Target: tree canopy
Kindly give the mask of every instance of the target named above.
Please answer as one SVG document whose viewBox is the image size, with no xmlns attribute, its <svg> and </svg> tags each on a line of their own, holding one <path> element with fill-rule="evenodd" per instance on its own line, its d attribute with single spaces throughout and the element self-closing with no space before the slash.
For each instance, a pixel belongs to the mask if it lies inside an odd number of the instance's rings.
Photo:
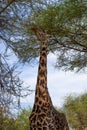
<svg viewBox="0 0 87 130">
<path fill-rule="evenodd" d="M 87 42 L 86 37 L 87 39 L 87 32 L 86 34 L 87 28 L 87 2 L 83 0 L 71 0 L 53 1 L 45 1 L 41 0 L 37 1 L 33 0 L 32 1 L 28 0 L 25 1 L 21 0 L 20 2 L 18 1 L 14 1 L 5 11 L 1 13 L 0 18 L 1 23 L 0 28 L 0 38 L 6 43 L 7 47 L 11 48 L 19 58 L 20 59 L 24 62 L 29 62 L 33 59 L 39 56 L 40 43 L 35 35 L 32 31 L 31 28 L 33 27 L 37 27 L 41 29 L 46 32 L 53 37 L 50 39 L 48 39 L 48 52 L 52 52 L 57 54 L 57 60 L 56 67 L 61 68 L 65 70 L 72 70 L 77 69 L 75 70 L 79 71 L 86 68 L 87 64 Z"/>
<path fill-rule="evenodd" d="M 87 32 L 86 34 L 87 28 L 87 7 L 87 2 L 83 1 L 73 0 L 67 0 L 62 3 L 49 5 L 47 8 L 42 9 L 39 13 L 35 12 L 32 19 L 34 19 L 33 24 L 34 22 L 34 25 L 39 27 L 46 31 L 46 32 L 52 36 L 53 36 L 53 40 L 49 41 L 50 50 L 53 52 L 57 51 L 56 52 L 57 56 L 57 62 L 56 66 L 65 70 L 69 70 L 68 69 L 72 70 L 76 69 L 78 71 L 82 69 L 86 68 L 87 63 L 86 59 L 87 59 L 86 55 L 87 53 L 87 41 L 86 43 L 87 36 Z M 31 19 L 28 20 L 31 21 Z M 29 28 L 28 29 L 29 31 Z"/>
<path fill-rule="evenodd" d="M 17 114 L 16 118 L 12 117 L 14 118 L 10 117 L 4 117 L 4 115 L 3 117 L 4 113 L 3 114 L 2 117 L 0 114 L 0 130 L 29 130 L 29 120 L 28 119 L 31 112 L 31 109 L 27 110 L 29 109 L 22 109 L 18 115 Z M 4 120 L 1 120 L 1 116 L 3 119 Z"/>
<path fill-rule="evenodd" d="M 74 96 L 71 95 L 66 98 L 65 102 L 64 107 L 67 117 L 69 123 L 72 128 L 75 128 L 79 130 L 83 130 L 87 128 L 87 93 L 83 93 L 85 94 L 82 94 L 78 96 L 72 95 Z"/>
</svg>

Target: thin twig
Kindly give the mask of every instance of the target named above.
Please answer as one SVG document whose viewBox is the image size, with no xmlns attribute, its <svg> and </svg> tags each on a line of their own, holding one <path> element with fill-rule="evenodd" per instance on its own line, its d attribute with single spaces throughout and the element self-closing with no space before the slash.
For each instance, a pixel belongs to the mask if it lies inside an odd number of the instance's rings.
<svg viewBox="0 0 87 130">
<path fill-rule="evenodd" d="M 6 7 L 1 10 L 0 13 L 0 14 L 4 12 L 15 0 L 11 0 L 6 6 Z"/>
</svg>

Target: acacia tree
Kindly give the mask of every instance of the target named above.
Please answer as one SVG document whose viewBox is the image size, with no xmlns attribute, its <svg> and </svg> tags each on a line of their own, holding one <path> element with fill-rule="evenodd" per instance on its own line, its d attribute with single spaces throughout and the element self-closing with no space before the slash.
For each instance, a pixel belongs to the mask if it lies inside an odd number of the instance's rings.
<svg viewBox="0 0 87 130">
<path fill-rule="evenodd" d="M 23 82 L 19 77 L 20 72 L 18 71 L 17 70 L 17 64 L 11 65 L 9 64 L 7 59 L 10 58 L 6 55 L 4 55 L 8 57 L 4 57 L 3 52 L 2 54 L 0 49 L 0 51 L 0 78 L 0 130 L 6 130 L 7 124 L 7 120 L 8 122 L 9 117 L 11 117 L 15 116 L 20 109 L 21 109 L 20 98 L 23 98 L 30 94 L 31 90 L 30 90 L 29 86 L 25 86 L 24 87 Z"/>
<path fill-rule="evenodd" d="M 68 69 L 72 70 L 76 69 L 78 71 L 82 69 L 85 69 L 87 65 L 87 56 L 86 58 L 87 52 L 87 32 L 86 34 L 87 28 L 87 16 L 86 18 L 87 12 L 87 2 L 85 1 L 71 0 L 67 0 L 62 3 L 56 4 L 55 3 L 51 5 L 44 9 L 42 9 L 38 15 L 37 11 L 32 17 L 33 21 L 32 19 L 34 25 L 39 27 L 46 31 L 49 35 L 53 36 L 53 39 L 50 41 L 49 45 L 52 52 L 54 52 L 56 49 L 56 53 L 58 57 L 56 66 L 65 70 L 69 70 Z M 28 27 L 28 31 L 29 33 L 29 29 Z"/>
<path fill-rule="evenodd" d="M 87 100 L 87 93 L 77 96 L 73 95 L 74 96 L 71 95 L 66 98 L 64 105 L 64 109 L 66 113 L 67 117 L 68 120 L 71 127 L 74 128 L 78 129 L 79 130 L 83 130 L 87 128 L 87 102 L 86 104 Z"/>
<path fill-rule="evenodd" d="M 45 1 L 41 0 L 37 1 L 34 0 L 30 1 L 23 1 L 23 0 L 19 2 L 17 1 L 15 2 L 2 13 L 0 17 L 1 17 L 1 29 L 0 38 L 4 41 L 5 41 L 6 45 L 13 50 L 18 57 L 23 61 L 21 62 L 28 62 L 37 57 L 38 57 L 39 53 L 39 48 L 40 44 L 37 38 L 32 32 L 31 28 L 33 27 L 37 27 L 48 33 L 52 38 L 48 40 L 49 44 L 48 45 L 48 52 L 56 52 L 57 56 L 57 60 L 56 67 L 61 68 L 65 70 L 69 70 L 68 69 L 72 70 L 77 69 L 75 70 L 79 71 L 86 68 L 87 64 L 87 56 L 86 58 L 87 50 L 87 44 L 86 40 L 87 36 L 86 32 L 87 30 L 87 16 L 86 18 L 87 12 L 87 2 L 83 0 L 70 0 L 54 1 Z"/>
<path fill-rule="evenodd" d="M 14 66 L 10 67 L 6 60 L 5 58 L 4 60 L 4 56 L 3 58 L 1 54 L 0 57 L 0 106 L 3 110 L 4 108 L 5 113 L 4 114 L 6 113 L 7 115 L 6 108 L 8 111 L 8 109 L 10 105 L 11 104 L 13 103 L 13 99 L 14 97 L 12 96 L 16 96 L 16 98 L 21 96 L 21 92 L 22 88 L 21 89 L 22 83 L 22 82 L 17 75 L 15 71 L 16 67 L 17 66 Z M 9 115 L 9 112 L 8 113 Z"/>
</svg>

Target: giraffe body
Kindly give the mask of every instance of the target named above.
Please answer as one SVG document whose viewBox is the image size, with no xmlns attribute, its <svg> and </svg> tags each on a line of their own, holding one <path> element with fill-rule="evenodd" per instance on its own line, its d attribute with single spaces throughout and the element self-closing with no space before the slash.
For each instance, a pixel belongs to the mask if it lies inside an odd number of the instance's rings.
<svg viewBox="0 0 87 130">
<path fill-rule="evenodd" d="M 30 130 L 69 130 L 67 121 L 64 114 L 63 113 L 59 113 L 53 106 L 48 90 L 47 85 L 47 37 L 41 30 L 37 29 L 33 29 L 33 30 L 36 34 L 38 38 L 41 42 L 40 57 L 38 72 L 37 81 L 35 96 L 35 100 L 33 109 L 29 119 L 30 119 Z"/>
</svg>

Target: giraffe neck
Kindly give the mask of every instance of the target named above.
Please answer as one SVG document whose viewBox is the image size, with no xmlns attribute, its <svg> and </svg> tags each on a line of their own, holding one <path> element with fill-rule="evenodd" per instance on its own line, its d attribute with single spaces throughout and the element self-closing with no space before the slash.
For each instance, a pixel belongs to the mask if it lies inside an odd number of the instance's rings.
<svg viewBox="0 0 87 130">
<path fill-rule="evenodd" d="M 38 31 L 37 29 L 36 34 L 41 43 L 40 54 L 39 66 L 38 71 L 37 82 L 36 87 L 35 98 L 35 102 L 37 102 L 37 98 L 39 102 L 41 100 L 43 102 L 51 102 L 51 100 L 48 92 L 47 83 L 47 39 L 45 34 L 41 31 Z"/>
<path fill-rule="evenodd" d="M 47 57 L 46 44 L 44 43 L 41 44 L 40 56 L 39 63 L 38 74 L 36 88 L 36 96 L 43 98 L 41 97 L 45 98 L 43 96 L 47 97 L 45 96 L 48 94 L 47 87 Z"/>
</svg>

